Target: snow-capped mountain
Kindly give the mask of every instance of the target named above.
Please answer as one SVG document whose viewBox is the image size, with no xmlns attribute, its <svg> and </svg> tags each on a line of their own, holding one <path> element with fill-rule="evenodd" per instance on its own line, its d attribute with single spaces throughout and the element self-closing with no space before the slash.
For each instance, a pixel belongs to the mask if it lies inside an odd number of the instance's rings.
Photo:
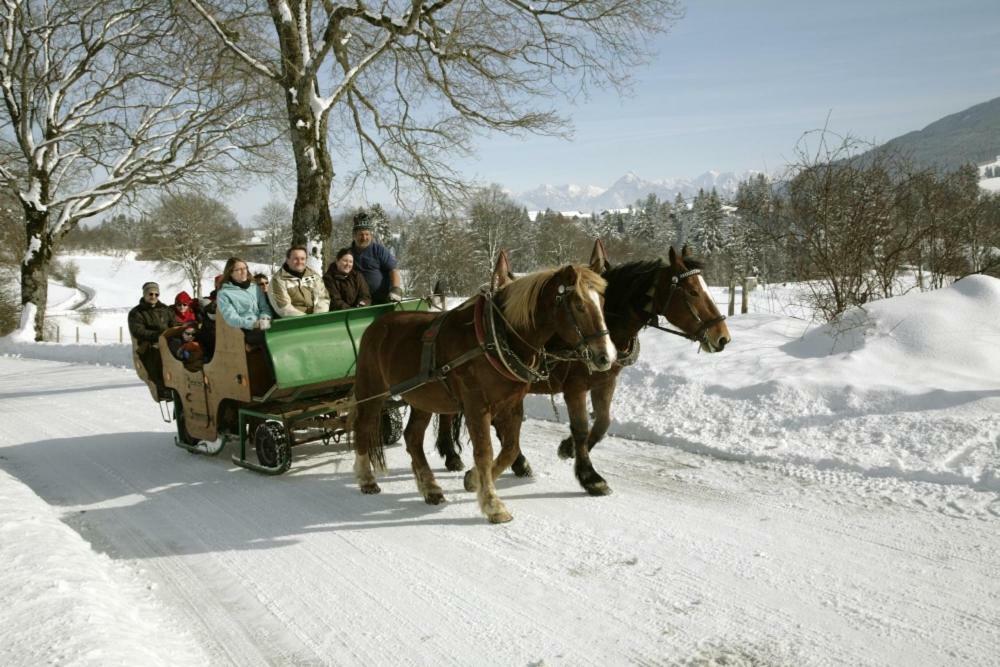
<svg viewBox="0 0 1000 667">
<path fill-rule="evenodd" d="M 723 198 L 735 195 L 739 182 L 754 172 L 742 173 L 709 171 L 693 179 L 646 180 L 631 172 L 627 173 L 608 188 L 592 185 L 546 185 L 515 195 L 516 199 L 530 209 L 539 209 L 595 211 L 624 208 L 653 193 L 661 200 L 673 200 L 679 192 L 688 200 L 698 194 L 699 189 L 710 190 L 714 187 Z"/>
</svg>

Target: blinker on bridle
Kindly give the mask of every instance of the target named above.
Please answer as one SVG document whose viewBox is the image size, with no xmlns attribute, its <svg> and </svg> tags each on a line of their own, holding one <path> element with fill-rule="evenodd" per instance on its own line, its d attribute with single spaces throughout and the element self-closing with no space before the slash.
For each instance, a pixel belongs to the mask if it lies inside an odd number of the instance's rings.
<svg viewBox="0 0 1000 667">
<path fill-rule="evenodd" d="M 587 345 L 588 341 L 610 335 L 607 329 L 601 330 L 589 335 L 585 335 L 582 330 L 567 297 L 576 290 L 575 286 L 560 285 L 557 291 L 557 295 L 555 301 L 557 306 L 561 306 L 565 307 L 570 317 L 579 340 L 573 349 L 576 354 L 584 361 L 593 361 L 593 353 Z"/>
<path fill-rule="evenodd" d="M 684 294 L 684 302 L 696 322 L 700 323 L 699 327 L 694 333 L 689 333 L 664 327 L 658 324 L 658 318 L 660 313 L 655 310 L 655 284 L 650 295 L 650 303 L 647 309 L 650 316 L 646 325 L 665 332 L 683 337 L 696 342 L 707 344 L 707 333 L 709 328 L 727 319 L 723 314 L 708 320 L 702 320 L 693 307 L 688 297 Z M 669 310 L 670 304 L 682 280 L 698 275 L 703 272 L 699 269 L 692 269 L 671 277 L 670 287 L 667 298 L 662 311 L 665 317 Z"/>
</svg>

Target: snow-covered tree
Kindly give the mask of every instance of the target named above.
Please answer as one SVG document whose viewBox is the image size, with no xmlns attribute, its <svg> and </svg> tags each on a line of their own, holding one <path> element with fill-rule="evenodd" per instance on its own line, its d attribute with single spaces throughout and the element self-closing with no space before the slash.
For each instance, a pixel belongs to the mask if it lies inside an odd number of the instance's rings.
<svg viewBox="0 0 1000 667">
<path fill-rule="evenodd" d="M 532 244 L 526 235 L 527 214 L 523 207 L 518 204 L 496 183 L 475 192 L 468 205 L 468 233 L 473 246 L 477 270 L 484 278 L 488 277 L 501 250 L 507 250 L 513 264 L 517 267 L 524 267 L 526 263 L 521 260 L 521 255 L 529 255 L 524 246 Z"/>
<path fill-rule="evenodd" d="M 435 284 L 440 282 L 445 293 L 452 295 L 469 295 L 486 279 L 483 273 L 476 272 L 472 245 L 467 231 L 461 223 L 452 216 L 442 215 L 423 215 L 415 218 L 408 227 L 405 235 L 407 240 L 403 255 L 405 259 L 406 292 L 425 295 L 430 294 Z"/>
<path fill-rule="evenodd" d="M 567 218 L 558 212 L 548 211 L 536 216 L 534 240 L 538 267 L 556 266 L 568 263 L 578 263 L 584 260 L 589 249 L 593 244 L 593 236 L 589 236 L 575 221 Z"/>
<path fill-rule="evenodd" d="M 5 0 L 0 12 L 0 186 L 17 195 L 23 212 L 26 240 L 20 272 L 23 330 L 33 327 L 36 340 L 41 340 L 47 297 L 47 274 L 56 244 L 82 220 L 106 211 L 142 188 L 210 174 L 237 156 L 237 148 L 252 148 L 251 138 L 242 143 L 240 132 L 256 124 L 259 116 L 248 107 L 253 96 L 244 82 L 229 77 L 234 64 L 178 28 L 184 19 L 174 12 L 173 4 L 159 0 Z"/>
<path fill-rule="evenodd" d="M 158 203 L 143 222 L 144 236 L 142 244 L 142 257 L 158 261 L 165 271 L 182 274 L 191 285 L 192 295 L 196 298 L 201 296 L 201 280 L 218 262 L 233 254 L 242 237 L 242 231 L 234 215 L 222 202 L 194 192 L 161 195 Z"/>
<path fill-rule="evenodd" d="M 264 253 L 273 273 L 283 262 L 285 253 L 291 244 L 291 209 L 286 203 L 275 201 L 269 201 L 253 218 L 254 225 L 265 245 Z"/>
<path fill-rule="evenodd" d="M 359 161 L 346 180 L 345 188 L 374 177 L 387 181 L 398 200 L 411 184 L 435 202 L 448 201 L 465 194 L 465 183 L 455 168 L 455 157 L 470 152 L 473 138 L 484 131 L 559 134 L 566 132 L 565 119 L 534 101 L 574 95 L 594 85 L 626 86 L 635 68 L 645 60 L 650 37 L 667 29 L 680 15 L 678 0 L 552 0 L 536 4 L 513 0 L 363 1 L 266 0 L 266 12 L 255 4 L 222 0 L 188 0 L 225 46 L 282 96 L 297 177 L 293 224 L 295 241 L 328 236 L 332 228 L 328 204 L 336 153 L 343 166 L 351 155 Z"/>
</svg>

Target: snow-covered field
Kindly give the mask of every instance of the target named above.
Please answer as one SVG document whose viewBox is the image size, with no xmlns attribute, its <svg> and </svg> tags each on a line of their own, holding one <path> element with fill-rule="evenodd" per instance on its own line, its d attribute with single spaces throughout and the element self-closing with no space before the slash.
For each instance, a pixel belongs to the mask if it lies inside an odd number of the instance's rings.
<svg viewBox="0 0 1000 667">
<path fill-rule="evenodd" d="M 643 333 L 641 361 L 621 374 L 610 437 L 594 451 L 594 462 L 616 493 L 603 499 L 585 496 L 554 447 L 567 431 L 547 398 L 531 397 L 522 440 L 536 475 L 531 481 L 503 477 L 498 488 L 516 519 L 503 526 L 488 526 L 456 473 L 438 473 L 450 503 L 427 507 L 416 491 L 405 450 L 392 447 L 381 496 L 359 495 L 345 446 L 303 446 L 285 477 L 268 478 L 237 468 L 227 458 L 202 459 L 172 446 L 172 431 L 127 365 L 127 349 L 113 345 L 0 344 L 0 441 L 0 664 L 566 664 L 822 665 L 829 664 L 997 664 L 1000 631 L 1000 280 L 973 276 L 939 292 L 907 294 L 851 313 L 836 327 L 810 324 L 796 285 L 754 292 L 750 314 L 729 319 L 734 342 L 720 355 L 698 354 L 690 343 L 651 330 Z M 106 257 L 78 258 L 81 282 L 115 333 L 151 268 Z M 67 290 L 58 303 L 71 319 L 76 295 Z"/>
</svg>

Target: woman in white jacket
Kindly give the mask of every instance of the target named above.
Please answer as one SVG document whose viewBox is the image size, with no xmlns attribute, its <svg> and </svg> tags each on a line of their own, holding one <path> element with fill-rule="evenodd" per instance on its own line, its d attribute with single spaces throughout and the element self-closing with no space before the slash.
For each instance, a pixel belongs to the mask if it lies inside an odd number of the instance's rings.
<svg viewBox="0 0 1000 667">
<path fill-rule="evenodd" d="M 329 311 L 330 299 L 320 274 L 307 266 L 307 252 L 304 246 L 292 246 L 286 253 L 286 262 L 272 277 L 268 286 L 268 294 L 273 309 L 282 317 L 298 316 Z"/>
</svg>

